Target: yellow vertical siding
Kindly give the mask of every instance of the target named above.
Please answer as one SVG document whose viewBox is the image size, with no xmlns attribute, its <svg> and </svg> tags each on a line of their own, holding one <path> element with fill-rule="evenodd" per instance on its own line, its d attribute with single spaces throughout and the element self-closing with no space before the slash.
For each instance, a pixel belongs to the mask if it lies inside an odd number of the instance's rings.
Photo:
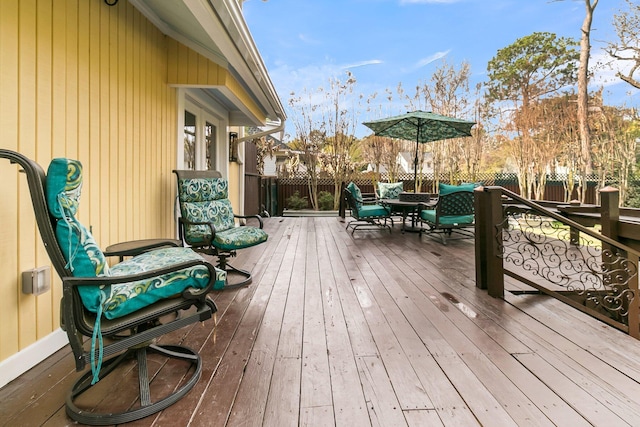
<svg viewBox="0 0 640 427">
<path fill-rule="evenodd" d="M 43 140 L 49 140 L 51 136 L 52 125 L 51 121 L 46 119 L 51 117 L 52 111 L 52 103 L 50 102 L 52 94 L 52 52 L 50 48 L 52 41 L 52 24 L 53 8 L 51 3 L 38 1 L 36 13 L 36 26 L 40 31 L 40 36 L 36 40 L 36 59 L 37 63 L 36 74 L 37 100 L 36 115 L 36 141 Z M 57 318 L 59 318 L 59 300 L 62 294 L 59 280 L 55 280 L 51 291 L 35 298 L 37 307 L 37 314 L 36 333 L 35 338 L 41 338 L 51 332 L 57 325 Z M 34 245 L 37 250 L 35 266 L 39 266 L 49 264 L 48 257 L 43 245 L 36 241 L 40 236 L 36 235 Z M 37 147 L 35 160 L 41 163 L 46 163 L 51 156 L 51 144 L 43 144 Z M 23 320 L 27 318 L 26 313 L 20 312 Z"/>
<path fill-rule="evenodd" d="M 267 119 L 253 99 L 236 79 L 227 70 L 211 61 L 180 43 L 174 40 L 168 40 L 168 57 L 167 76 L 169 85 L 182 86 L 207 87 L 224 87 L 236 96 L 242 103 L 249 110 L 264 123 Z"/>
<path fill-rule="evenodd" d="M 18 61 L 19 77 L 17 83 L 20 103 L 18 107 L 19 120 L 18 125 L 18 146 L 20 151 L 33 158 L 36 156 L 36 146 L 32 143 L 35 139 L 36 108 L 36 68 L 28 66 L 33 62 L 33 54 L 36 50 L 36 38 L 26 30 L 36 25 L 36 1 L 21 1 L 19 14 L 18 35 L 19 44 Z M 18 220 L 18 248 L 16 252 L 20 262 L 35 266 L 35 253 L 36 231 L 34 224 L 33 216 L 21 215 Z M 34 341 L 36 337 L 35 321 L 28 321 L 36 318 L 36 299 L 21 294 L 18 288 L 13 290 L 18 294 L 18 307 L 20 315 L 18 319 L 18 345 L 26 341 Z M 18 185 L 18 211 L 23 212 L 30 208 L 30 203 L 26 181 L 20 178 Z"/>
<path fill-rule="evenodd" d="M 176 163 L 176 91 L 167 84 L 167 38 L 127 2 L 122 1 L 112 8 L 99 1 L 75 0 L 1 0 L 0 5 L 0 128 L 2 132 L 1 147 L 17 150 L 35 159 L 45 168 L 53 157 L 71 157 L 79 159 L 85 165 L 85 182 L 80 213 L 81 222 L 92 227 L 96 239 L 102 247 L 124 240 L 168 236 L 173 235 L 173 178 L 170 174 Z M 49 264 L 37 230 L 24 176 L 18 173 L 16 166 L 2 160 L 0 167 L 3 205 L 0 214 L 0 267 L 0 345 L 0 362 L 58 328 L 61 282 L 55 277 L 50 292 L 38 297 L 21 294 L 19 276 L 22 271 Z M 206 72 L 199 65 L 194 73 L 197 79 Z"/>
<path fill-rule="evenodd" d="M 12 191 L 2 193 L 3 206 L 0 210 L 0 224 L 9 224 L 0 228 L 0 261 L 6 274 L 0 275 L 0 302 L 2 306 L 0 310 L 0 345 L 1 353 L 8 355 L 18 350 L 17 334 L 18 326 L 18 271 L 18 260 L 16 256 L 18 245 L 18 229 L 15 225 L 19 217 L 18 208 L 18 181 L 20 177 L 15 167 L 0 167 L 0 182 Z M 17 2 L 0 2 L 0 19 L 2 23 L 0 27 L 0 50 L 3 58 L 0 62 L 0 91 L 2 95 L 0 103 L 0 128 L 2 132 L 1 146 L 10 149 L 18 149 L 18 127 L 16 126 L 18 115 L 16 107 L 18 103 L 18 40 L 19 16 Z M 10 62 L 4 57 L 13 59 Z"/>
</svg>

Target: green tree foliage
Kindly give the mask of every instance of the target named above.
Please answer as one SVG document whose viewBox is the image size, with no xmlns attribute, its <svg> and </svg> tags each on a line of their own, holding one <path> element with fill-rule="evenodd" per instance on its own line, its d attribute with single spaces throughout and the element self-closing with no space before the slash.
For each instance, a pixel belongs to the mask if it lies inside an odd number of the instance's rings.
<svg viewBox="0 0 640 427">
<path fill-rule="evenodd" d="M 499 50 L 496 55 L 489 61 L 487 69 L 489 80 L 486 85 L 489 101 L 511 101 L 523 105 L 527 105 L 547 95 L 557 92 L 564 87 L 575 84 L 579 54 L 576 49 L 577 42 L 571 38 L 559 37 L 552 33 L 542 32 L 537 32 L 517 40 L 511 45 Z"/>
<path fill-rule="evenodd" d="M 576 49 L 577 42 L 570 38 L 558 37 L 553 33 L 537 32 L 519 39 L 511 45 L 499 50 L 494 58 L 489 61 L 487 69 L 489 80 L 486 84 L 488 101 L 493 103 L 495 114 L 499 115 L 504 125 L 504 130 L 511 133 L 508 138 L 511 156 L 515 164 L 519 177 L 520 192 L 526 197 L 530 196 L 534 184 L 543 182 L 547 164 L 545 159 L 549 155 L 538 147 L 533 137 L 537 127 L 537 116 L 533 106 L 543 98 L 557 93 L 564 88 L 575 84 L 579 53 Z"/>
</svg>

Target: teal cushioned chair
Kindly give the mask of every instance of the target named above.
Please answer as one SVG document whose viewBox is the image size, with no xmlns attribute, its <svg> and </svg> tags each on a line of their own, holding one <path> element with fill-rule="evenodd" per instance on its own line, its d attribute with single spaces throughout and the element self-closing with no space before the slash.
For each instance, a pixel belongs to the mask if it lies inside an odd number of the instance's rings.
<svg viewBox="0 0 640 427">
<path fill-rule="evenodd" d="M 346 229 L 352 228 L 352 234 L 358 229 L 362 230 L 386 228 L 390 231 L 393 225 L 393 221 L 391 217 L 391 212 L 389 208 L 376 203 L 364 200 L 359 187 L 355 183 L 351 182 L 344 189 L 345 200 L 354 220 L 347 223 Z"/>
<path fill-rule="evenodd" d="M 443 244 L 446 244 L 447 240 L 454 232 L 467 237 L 474 237 L 475 216 L 474 205 L 474 189 L 477 185 L 473 184 L 456 185 L 440 184 L 437 204 L 434 206 L 421 205 L 419 211 L 419 217 L 422 223 L 426 226 L 422 231 L 426 233 L 435 234 L 439 234 Z"/>
<path fill-rule="evenodd" d="M 140 247 L 141 254 L 110 268 L 92 235 L 76 218 L 82 181 L 82 165 L 78 161 L 67 159 L 53 159 L 46 175 L 41 166 L 15 151 L 0 149 L 0 157 L 20 165 L 25 173 L 39 231 L 52 264 L 62 281 L 61 326 L 66 331 L 78 371 L 84 370 L 87 365 L 92 366 L 73 385 L 66 398 L 66 412 L 76 422 L 92 425 L 111 425 L 129 422 L 154 414 L 179 400 L 197 383 L 201 372 L 201 359 L 197 352 L 183 346 L 153 344 L 155 339 L 190 324 L 210 319 L 217 309 L 214 302 L 207 297 L 217 283 L 223 284 L 226 272 L 217 269 L 190 249 L 179 247 L 151 250 Z M 128 363 L 119 368 L 122 362 L 132 358 L 137 359 L 139 391 L 138 401 L 125 410 L 102 412 L 78 406 L 77 399 L 85 392 L 101 386 L 106 375 L 131 375 L 131 367 Z M 154 352 L 186 364 L 183 381 L 168 392 L 151 391 L 150 384 L 156 378 L 162 378 L 162 372 L 150 379 L 147 369 L 147 352 Z M 119 380 L 107 381 L 105 387 L 113 387 Z M 116 388 L 109 391 L 113 397 L 118 392 Z M 104 406 L 110 406 L 108 396 Z"/>
<path fill-rule="evenodd" d="M 228 195 L 228 181 L 220 176 L 219 172 L 214 171 L 173 170 L 177 177 L 178 189 L 178 197 L 181 216 L 179 220 L 179 231 L 181 240 L 196 251 L 218 257 L 218 268 L 228 273 L 241 275 L 242 280 L 232 283 L 225 283 L 225 289 L 248 285 L 252 281 L 251 272 L 236 268 L 229 264 L 227 259 L 236 255 L 238 250 L 254 246 L 264 242 L 268 239 L 268 235 L 263 229 L 263 221 L 259 215 L 246 216 L 234 214 Z M 235 219 L 254 219 L 258 221 L 259 226 L 236 226 Z"/>
</svg>

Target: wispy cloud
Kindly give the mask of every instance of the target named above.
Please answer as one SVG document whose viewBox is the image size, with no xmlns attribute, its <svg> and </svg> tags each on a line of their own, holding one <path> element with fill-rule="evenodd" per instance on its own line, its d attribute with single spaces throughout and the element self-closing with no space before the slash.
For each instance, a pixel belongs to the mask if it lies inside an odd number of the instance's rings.
<svg viewBox="0 0 640 427">
<path fill-rule="evenodd" d="M 314 39 L 310 37 L 306 34 L 301 33 L 299 34 L 298 35 L 298 39 L 304 43 L 306 44 L 319 45 L 321 44 L 321 41 Z"/>
<path fill-rule="evenodd" d="M 400 4 L 450 4 L 458 2 L 462 0 L 400 0 Z"/>
<path fill-rule="evenodd" d="M 382 64 L 383 62 L 382 60 L 374 59 L 375 60 L 370 60 L 358 62 L 351 64 L 346 65 L 341 68 L 343 69 L 351 69 L 359 67 L 371 65 Z"/>
<path fill-rule="evenodd" d="M 437 52 L 429 56 L 418 61 L 412 68 L 412 70 L 415 70 L 423 67 L 427 65 L 444 57 L 450 53 L 451 49 L 441 52 Z"/>
<path fill-rule="evenodd" d="M 383 64 L 384 61 L 377 59 L 372 59 L 340 65 L 328 60 L 319 65 L 315 64 L 309 64 L 301 67 L 295 68 L 284 62 L 278 63 L 275 69 L 271 69 L 269 73 L 275 85 L 279 90 L 283 96 L 287 96 L 292 92 L 298 93 L 305 89 L 309 91 L 314 91 L 320 87 L 325 87 L 330 78 L 343 78 L 345 75 L 345 70 L 352 70 L 355 68 L 373 65 Z"/>
</svg>

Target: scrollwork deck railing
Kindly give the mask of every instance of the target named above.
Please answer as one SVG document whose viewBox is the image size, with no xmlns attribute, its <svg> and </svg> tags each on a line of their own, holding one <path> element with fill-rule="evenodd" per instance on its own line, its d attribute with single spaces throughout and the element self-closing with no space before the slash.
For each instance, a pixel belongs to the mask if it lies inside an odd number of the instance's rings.
<svg viewBox="0 0 640 427">
<path fill-rule="evenodd" d="M 549 208 L 523 198 L 501 187 L 484 187 L 475 192 L 476 214 L 476 282 L 478 287 L 485 289 L 494 297 L 504 297 L 505 274 L 531 287 L 534 291 L 552 296 L 635 337 L 640 338 L 638 279 L 638 266 L 639 252 L 591 228 L 587 228 L 563 215 L 562 207 Z M 603 193 L 603 205 L 613 202 L 617 207 L 617 191 Z"/>
</svg>

